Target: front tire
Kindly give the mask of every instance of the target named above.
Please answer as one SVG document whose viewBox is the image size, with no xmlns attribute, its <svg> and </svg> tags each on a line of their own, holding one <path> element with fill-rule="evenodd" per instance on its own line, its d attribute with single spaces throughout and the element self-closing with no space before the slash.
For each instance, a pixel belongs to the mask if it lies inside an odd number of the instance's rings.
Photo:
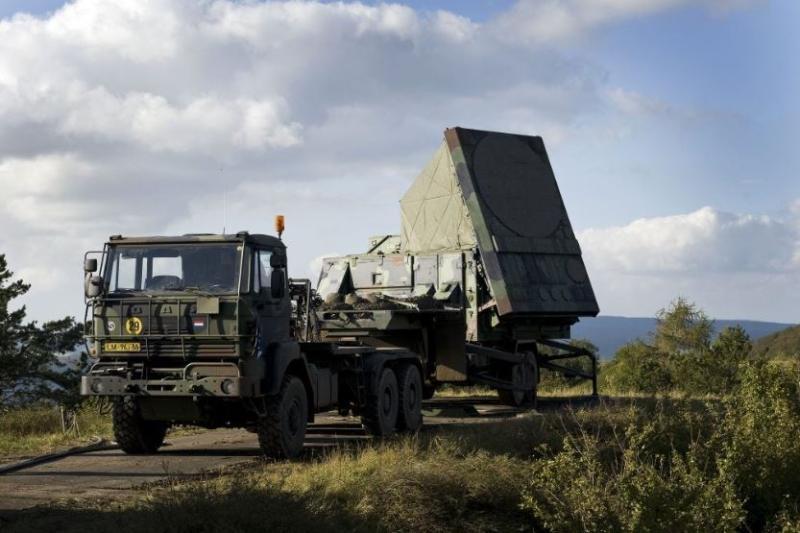
<svg viewBox="0 0 800 533">
<path fill-rule="evenodd" d="M 413 364 L 406 364 L 401 367 L 399 374 L 399 405 L 397 426 L 398 430 L 404 431 L 414 432 L 418 431 L 423 422 L 422 407 L 422 399 L 424 394 L 421 376 L 417 367 Z"/>
<path fill-rule="evenodd" d="M 163 422 L 143 420 L 138 400 L 130 395 L 114 399 L 112 414 L 113 431 L 116 442 L 123 451 L 128 454 L 150 454 L 155 453 L 164 441 L 168 425 Z"/>
<path fill-rule="evenodd" d="M 399 405 L 399 389 L 395 372 L 390 368 L 384 368 L 379 377 L 376 390 L 372 391 L 369 395 L 362 422 L 368 432 L 375 436 L 388 436 L 394 432 L 397 424 Z"/>
<path fill-rule="evenodd" d="M 282 384 L 279 394 L 268 398 L 266 404 L 266 415 L 259 418 L 257 428 L 259 443 L 265 456 L 276 459 L 291 459 L 296 457 L 302 452 L 305 436 L 308 417 L 308 402 L 305 387 L 302 381 L 295 376 L 287 375 Z"/>
</svg>

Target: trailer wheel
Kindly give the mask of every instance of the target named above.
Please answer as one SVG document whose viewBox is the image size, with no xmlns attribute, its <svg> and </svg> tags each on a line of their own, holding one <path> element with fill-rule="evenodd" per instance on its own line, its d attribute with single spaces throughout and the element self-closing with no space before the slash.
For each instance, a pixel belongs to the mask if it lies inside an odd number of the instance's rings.
<svg viewBox="0 0 800 533">
<path fill-rule="evenodd" d="M 377 388 L 369 394 L 362 421 L 368 432 L 375 436 L 388 436 L 394 432 L 397 422 L 399 406 L 399 391 L 397 379 L 394 371 L 388 367 L 383 369 L 378 382 Z"/>
<path fill-rule="evenodd" d="M 397 422 L 397 429 L 403 431 L 416 432 L 422 424 L 423 419 L 422 412 L 422 401 L 423 393 L 422 380 L 418 368 L 413 364 L 404 364 L 401 368 L 398 376 L 399 386 L 399 406 Z"/>
<path fill-rule="evenodd" d="M 138 400 L 133 396 L 115 397 L 112 412 L 112 421 L 114 438 L 121 449 L 128 454 L 148 454 L 155 453 L 164 441 L 168 425 L 163 422 L 143 420 Z"/>
<path fill-rule="evenodd" d="M 526 383 L 533 383 L 532 389 L 528 390 L 520 390 L 496 389 L 501 403 L 514 407 L 519 407 L 525 405 L 534 405 L 536 398 L 536 384 L 538 379 L 536 366 L 526 363 L 520 363 L 511 366 L 511 382 L 516 387 L 520 387 Z"/>
<path fill-rule="evenodd" d="M 290 459 L 298 456 L 302 450 L 305 437 L 308 414 L 308 403 L 304 384 L 297 376 L 287 375 L 282 384 L 280 391 L 277 395 L 269 397 L 266 402 L 266 415 L 259 417 L 257 427 L 259 444 L 265 456 L 276 459 Z"/>
</svg>

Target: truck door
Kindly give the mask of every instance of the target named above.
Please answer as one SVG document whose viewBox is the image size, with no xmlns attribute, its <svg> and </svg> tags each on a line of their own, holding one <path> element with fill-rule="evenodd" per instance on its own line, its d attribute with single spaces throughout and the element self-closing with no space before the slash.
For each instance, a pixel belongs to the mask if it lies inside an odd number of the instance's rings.
<svg viewBox="0 0 800 533">
<path fill-rule="evenodd" d="M 289 341 L 289 330 L 290 306 L 285 263 L 276 258 L 273 251 L 268 249 L 254 249 L 252 255 L 251 277 L 252 283 L 251 289 L 254 295 L 254 305 L 257 317 L 259 340 L 262 347 L 266 347 L 273 343 Z"/>
</svg>

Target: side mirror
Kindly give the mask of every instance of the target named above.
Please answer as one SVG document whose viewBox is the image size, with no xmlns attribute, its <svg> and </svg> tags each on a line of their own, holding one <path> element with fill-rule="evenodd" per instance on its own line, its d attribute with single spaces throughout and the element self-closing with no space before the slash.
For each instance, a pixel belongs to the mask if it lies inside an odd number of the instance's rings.
<svg viewBox="0 0 800 533">
<path fill-rule="evenodd" d="M 103 290 L 103 279 L 99 276 L 87 276 L 84 284 L 85 294 L 87 298 L 93 298 L 97 297 L 101 295 Z"/>
<path fill-rule="evenodd" d="M 87 273 L 93 273 L 97 271 L 98 267 L 97 258 L 86 258 L 84 264 L 84 271 Z"/>
<path fill-rule="evenodd" d="M 286 288 L 286 283 L 285 274 L 283 270 L 276 269 L 271 272 L 270 286 L 271 294 L 272 299 L 280 299 L 285 296 Z"/>
</svg>

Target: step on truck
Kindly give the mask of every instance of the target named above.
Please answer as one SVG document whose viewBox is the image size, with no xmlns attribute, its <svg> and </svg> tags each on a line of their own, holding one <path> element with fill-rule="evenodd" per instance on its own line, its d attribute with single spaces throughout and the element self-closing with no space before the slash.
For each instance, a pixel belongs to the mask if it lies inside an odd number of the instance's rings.
<svg viewBox="0 0 800 533">
<path fill-rule="evenodd" d="M 153 453 L 160 447 L 171 424 L 188 424 L 206 427 L 244 427 L 257 433 L 264 454 L 276 458 L 292 458 L 302 452 L 306 426 L 317 413 L 332 410 L 358 416 L 371 435 L 386 436 L 398 431 L 417 431 L 423 423 L 421 402 L 443 384 L 483 384 L 496 388 L 502 401 L 514 405 L 534 402 L 541 368 L 592 381 L 596 395 L 596 364 L 593 355 L 564 341 L 578 317 L 597 315 L 597 304 L 541 138 L 453 128 L 445 131 L 445 141 L 401 201 L 402 235 L 374 238 L 367 253 L 326 259 L 315 290 L 310 280 L 289 278 L 282 216 L 276 217 L 276 236 L 256 234 L 198 234 L 168 237 L 111 237 L 102 249 L 84 255 L 87 348 L 96 361 L 81 381 L 81 394 L 112 398 L 114 436 L 125 453 Z M 590 366 L 564 365 L 564 359 L 588 360 Z"/>
</svg>

